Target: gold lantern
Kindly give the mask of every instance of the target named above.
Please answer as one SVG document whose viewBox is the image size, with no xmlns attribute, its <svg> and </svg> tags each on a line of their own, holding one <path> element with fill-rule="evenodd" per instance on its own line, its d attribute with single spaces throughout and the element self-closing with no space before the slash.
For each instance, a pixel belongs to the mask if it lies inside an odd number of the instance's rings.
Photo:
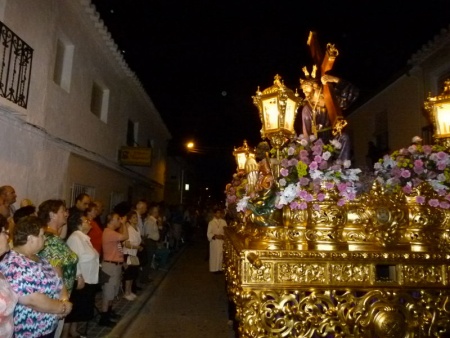
<svg viewBox="0 0 450 338">
<path fill-rule="evenodd" d="M 281 77 L 277 74 L 274 80 L 274 85 L 262 91 L 258 89 L 255 96 L 253 96 L 253 102 L 258 108 L 262 126 L 261 134 L 263 139 L 268 138 L 274 148 L 279 149 L 289 140 L 293 138 L 296 134 L 294 128 L 294 123 L 298 107 L 301 101 L 298 95 L 284 85 L 281 81 Z"/>
<path fill-rule="evenodd" d="M 425 104 L 426 110 L 430 113 L 431 121 L 433 125 L 434 129 L 434 137 L 437 143 L 440 143 L 450 149 L 450 79 L 447 79 L 444 83 L 444 88 L 443 93 L 432 98 L 430 94 Z"/>
<path fill-rule="evenodd" d="M 235 157 L 237 165 L 237 170 L 243 172 L 241 171 L 245 171 L 245 166 L 246 162 L 249 157 L 254 157 L 255 155 L 254 151 L 250 149 L 248 145 L 247 140 L 245 140 L 244 139 L 242 147 L 234 148 L 233 155 Z"/>
</svg>

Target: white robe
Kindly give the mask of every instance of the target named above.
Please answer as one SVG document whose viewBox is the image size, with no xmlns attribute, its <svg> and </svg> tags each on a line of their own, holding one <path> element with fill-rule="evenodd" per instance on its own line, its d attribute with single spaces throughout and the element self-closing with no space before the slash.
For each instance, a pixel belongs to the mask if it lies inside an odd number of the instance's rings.
<svg viewBox="0 0 450 338">
<path fill-rule="evenodd" d="M 224 235 L 224 227 L 227 225 L 224 219 L 213 218 L 208 224 L 207 237 L 210 242 L 209 268 L 210 272 L 222 271 L 223 255 L 223 240 L 217 239 L 212 239 L 214 235 Z"/>
</svg>

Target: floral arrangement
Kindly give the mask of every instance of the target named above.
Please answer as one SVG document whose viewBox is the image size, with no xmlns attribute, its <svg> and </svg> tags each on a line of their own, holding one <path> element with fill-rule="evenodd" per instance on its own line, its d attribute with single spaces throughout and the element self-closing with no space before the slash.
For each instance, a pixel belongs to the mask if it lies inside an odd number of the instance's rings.
<svg viewBox="0 0 450 338">
<path fill-rule="evenodd" d="M 374 165 L 376 180 L 382 184 L 387 189 L 394 192 L 401 191 L 407 195 L 415 194 L 415 189 L 425 182 L 429 184 L 436 193 L 435 196 L 428 197 L 421 195 L 416 196 L 415 201 L 420 204 L 427 204 L 433 207 L 438 207 L 446 209 L 450 209 L 450 157 L 446 150 L 446 148 L 440 145 L 428 145 L 412 144 L 411 146 L 395 151 L 390 155 L 386 155 Z M 413 141 L 419 138 L 415 137 Z"/>
<path fill-rule="evenodd" d="M 291 209 L 307 209 L 307 203 L 314 200 L 323 201 L 327 194 L 335 194 L 338 199 L 337 204 L 342 207 L 346 202 L 356 199 L 357 187 L 356 183 L 359 179 L 360 169 L 350 169 L 351 161 L 347 160 L 343 161 L 338 159 L 342 145 L 337 139 L 331 140 L 329 144 L 324 144 L 321 139 L 317 139 L 313 136 L 308 138 L 302 135 L 281 150 L 280 175 L 277 185 L 281 188 L 276 201 L 276 207 L 280 208 L 285 205 L 289 205 Z M 313 206 L 317 208 L 318 204 Z"/>
<path fill-rule="evenodd" d="M 337 140 L 331 140 L 329 144 L 325 144 L 321 139 L 317 139 L 313 136 L 307 137 L 300 135 L 280 150 L 279 157 L 279 175 L 275 175 L 275 180 L 271 189 L 273 196 L 270 200 L 274 207 L 280 209 L 287 205 L 292 209 L 305 210 L 309 202 L 325 200 L 329 196 L 335 197 L 339 206 L 343 205 L 347 202 L 355 199 L 357 194 L 357 183 L 359 179 L 360 169 L 351 169 L 351 160 L 342 161 L 338 159 L 342 144 Z M 266 192 L 256 189 L 249 189 L 248 182 L 239 175 L 235 173 L 232 183 L 227 186 L 227 204 L 235 203 L 237 211 L 244 212 L 248 209 L 255 211 L 255 206 L 262 201 L 257 197 Z M 318 204 L 313 204 L 313 208 L 319 208 Z M 271 157 L 275 156 L 273 148 Z"/>
</svg>

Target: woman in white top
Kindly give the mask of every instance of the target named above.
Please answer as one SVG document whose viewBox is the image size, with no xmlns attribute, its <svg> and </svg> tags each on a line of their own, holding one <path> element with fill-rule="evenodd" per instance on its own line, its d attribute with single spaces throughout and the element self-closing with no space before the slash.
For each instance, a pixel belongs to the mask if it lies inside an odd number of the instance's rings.
<svg viewBox="0 0 450 338">
<path fill-rule="evenodd" d="M 73 309 L 70 315 L 66 317 L 62 338 L 63 337 L 80 337 L 77 331 L 77 323 L 89 321 L 94 317 L 95 295 L 97 288 L 99 269 L 99 255 L 92 245 L 90 238 L 87 234 L 91 228 L 90 221 L 80 212 L 74 212 L 69 218 L 67 222 L 68 228 L 68 235 L 67 244 L 78 256 L 76 288 L 72 292 L 70 299 L 73 303 Z"/>
<path fill-rule="evenodd" d="M 132 288 L 133 282 L 136 282 L 139 274 L 139 264 L 137 256 L 137 253 L 143 249 L 141 245 L 142 238 L 138 226 L 138 216 L 136 211 L 130 211 L 126 216 L 126 225 L 128 228 L 128 232 L 129 236 L 128 240 L 123 243 L 124 259 L 125 262 L 124 267 L 123 279 L 125 282 L 124 298 L 130 301 L 134 300 L 137 296 L 132 292 Z"/>
</svg>

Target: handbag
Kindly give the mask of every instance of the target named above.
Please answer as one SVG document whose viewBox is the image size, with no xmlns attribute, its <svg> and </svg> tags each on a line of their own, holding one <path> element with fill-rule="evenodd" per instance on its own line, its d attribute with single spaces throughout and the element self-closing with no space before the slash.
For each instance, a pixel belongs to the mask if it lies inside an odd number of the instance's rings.
<svg viewBox="0 0 450 338">
<path fill-rule="evenodd" d="M 136 256 L 128 255 L 126 263 L 128 265 L 135 266 L 139 266 L 140 264 L 139 258 Z"/>
</svg>

